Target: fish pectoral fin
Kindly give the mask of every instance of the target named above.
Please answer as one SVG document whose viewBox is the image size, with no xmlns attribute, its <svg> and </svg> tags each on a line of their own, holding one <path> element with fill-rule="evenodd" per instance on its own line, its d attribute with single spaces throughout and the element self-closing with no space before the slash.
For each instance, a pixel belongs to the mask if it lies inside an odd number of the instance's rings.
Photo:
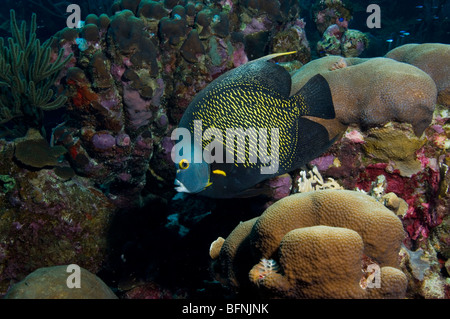
<svg viewBox="0 0 450 319">
<path fill-rule="evenodd" d="M 208 182 L 208 183 L 205 187 L 205 189 L 212 185 L 213 183 L 212 182 Z"/>
<path fill-rule="evenodd" d="M 213 170 L 212 173 L 217 175 L 221 175 L 225 177 L 227 176 L 225 172 L 221 170 L 220 170 L 216 169 L 218 170 Z"/>
</svg>

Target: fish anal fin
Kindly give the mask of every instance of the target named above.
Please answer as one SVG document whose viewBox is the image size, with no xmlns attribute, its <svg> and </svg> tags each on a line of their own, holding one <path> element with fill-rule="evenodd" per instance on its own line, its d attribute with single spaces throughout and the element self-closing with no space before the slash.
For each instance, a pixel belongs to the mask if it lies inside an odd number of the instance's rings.
<svg viewBox="0 0 450 319">
<path fill-rule="evenodd" d="M 339 120 L 335 119 L 326 119 L 310 116 L 304 116 L 302 117 L 321 125 L 327 129 L 330 141 L 341 136 L 343 134 L 344 134 L 348 126 L 342 124 Z"/>
</svg>

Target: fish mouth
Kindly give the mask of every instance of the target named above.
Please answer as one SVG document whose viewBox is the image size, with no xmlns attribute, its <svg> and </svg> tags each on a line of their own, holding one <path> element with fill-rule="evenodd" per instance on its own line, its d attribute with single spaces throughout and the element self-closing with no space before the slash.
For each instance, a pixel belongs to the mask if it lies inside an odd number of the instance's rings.
<svg viewBox="0 0 450 319">
<path fill-rule="evenodd" d="M 191 192 L 187 190 L 187 188 L 183 185 L 185 184 L 181 183 L 178 179 L 175 179 L 174 184 L 178 187 L 175 187 L 175 189 L 177 192 L 190 193 L 191 193 Z"/>
</svg>

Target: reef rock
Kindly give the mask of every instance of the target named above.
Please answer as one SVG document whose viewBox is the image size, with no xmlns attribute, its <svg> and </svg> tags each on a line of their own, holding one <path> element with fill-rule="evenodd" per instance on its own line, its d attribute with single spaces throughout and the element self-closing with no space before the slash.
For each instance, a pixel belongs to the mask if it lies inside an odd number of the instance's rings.
<svg viewBox="0 0 450 319">
<path fill-rule="evenodd" d="M 67 161 L 58 162 L 56 167 L 34 168 L 13 159 L 19 154 L 14 152 L 14 142 L 6 142 L 0 139 L 0 174 L 4 191 L 0 191 L 0 295 L 5 293 L 10 284 L 21 280 L 32 271 L 38 268 L 55 265 L 75 263 L 93 272 L 98 272 L 107 255 L 107 246 L 106 237 L 110 219 L 117 209 L 110 200 L 87 179 L 73 174 Z M 43 157 L 53 155 L 51 148 L 47 145 L 40 150 L 49 153 Z"/>
</svg>

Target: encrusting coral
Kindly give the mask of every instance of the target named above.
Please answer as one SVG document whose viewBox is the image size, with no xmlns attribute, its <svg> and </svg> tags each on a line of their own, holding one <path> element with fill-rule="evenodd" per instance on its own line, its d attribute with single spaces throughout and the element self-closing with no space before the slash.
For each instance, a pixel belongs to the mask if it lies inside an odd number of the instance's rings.
<svg viewBox="0 0 450 319">
<path fill-rule="evenodd" d="M 391 126 L 386 126 L 381 128 L 372 129 L 368 131 L 368 135 L 365 139 L 364 150 L 367 155 L 385 162 L 392 162 L 393 168 L 399 170 L 401 176 L 407 176 L 409 177 L 419 172 L 422 168 L 421 163 L 417 158 L 416 154 L 418 151 L 425 143 L 425 139 L 418 139 L 415 135 L 410 136 L 406 133 Z"/>
<path fill-rule="evenodd" d="M 219 254 L 213 262 L 212 268 L 219 280 L 229 288 L 239 291 L 257 291 L 262 297 L 277 298 L 401 298 L 405 295 L 407 282 L 406 277 L 399 269 L 399 252 L 404 233 L 402 223 L 396 215 L 370 196 L 355 191 L 337 190 L 323 190 L 292 195 L 277 202 L 271 206 L 259 217 L 240 224 L 224 241 Z M 362 276 L 362 272 L 371 271 L 369 266 L 380 269 L 382 286 L 375 288 L 367 287 L 366 277 Z M 213 247 L 216 252 L 222 241 L 218 240 Z"/>
<path fill-rule="evenodd" d="M 49 39 L 41 45 L 40 40 L 36 38 L 36 14 L 32 14 L 30 30 L 28 40 L 26 36 L 26 23 L 23 21 L 19 29 L 15 16 L 15 10 L 10 10 L 10 17 L 12 37 L 8 39 L 6 44 L 4 38 L 0 38 L 0 124 L 5 124 L 12 120 L 18 120 L 13 131 L 5 127 L 7 135 L 21 135 L 25 133 L 28 127 L 32 127 L 40 130 L 43 125 L 43 111 L 53 110 L 62 107 L 67 99 L 64 95 L 56 95 L 52 88 L 61 70 L 71 58 L 72 54 L 63 58 L 64 49 L 60 49 L 56 58 L 53 62 Z"/>
</svg>

